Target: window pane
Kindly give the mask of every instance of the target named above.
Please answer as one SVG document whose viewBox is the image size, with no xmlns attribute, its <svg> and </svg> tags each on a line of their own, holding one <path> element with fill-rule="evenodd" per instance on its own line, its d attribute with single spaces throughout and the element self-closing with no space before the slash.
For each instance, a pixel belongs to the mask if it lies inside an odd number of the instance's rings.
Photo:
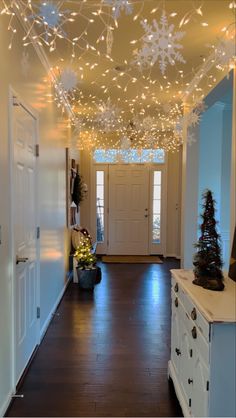
<svg viewBox="0 0 236 418">
<path fill-rule="evenodd" d="M 154 185 L 154 194 L 153 196 L 154 200 L 160 199 L 161 197 L 161 187 L 159 184 L 158 186 Z"/>
<path fill-rule="evenodd" d="M 96 216 L 97 236 L 97 241 L 100 242 L 104 242 L 104 171 L 97 171 L 96 174 Z"/>
<path fill-rule="evenodd" d="M 161 183 L 161 171 L 154 171 L 154 185 L 160 185 Z"/>
<path fill-rule="evenodd" d="M 153 216 L 152 235 L 152 242 L 156 244 L 160 243 L 161 231 L 161 172 L 160 170 L 158 171 L 154 171 L 153 174 Z"/>
<path fill-rule="evenodd" d="M 97 180 L 97 184 L 103 185 L 104 183 L 104 172 L 102 171 L 98 171 L 96 172 Z"/>
<path fill-rule="evenodd" d="M 162 164 L 165 162 L 165 154 L 164 150 L 160 149 L 137 149 L 131 148 L 126 150 L 110 149 L 104 150 L 106 149 L 98 149 L 94 151 L 93 158 L 96 163 L 118 163 L 116 162 L 123 163 L 146 163 L 150 162 Z"/>
<path fill-rule="evenodd" d="M 161 201 L 159 200 L 153 200 L 153 213 L 155 213 L 159 214 L 160 212 Z"/>
<path fill-rule="evenodd" d="M 102 200 L 104 199 L 104 186 L 102 185 L 97 185 L 97 199 Z"/>
</svg>

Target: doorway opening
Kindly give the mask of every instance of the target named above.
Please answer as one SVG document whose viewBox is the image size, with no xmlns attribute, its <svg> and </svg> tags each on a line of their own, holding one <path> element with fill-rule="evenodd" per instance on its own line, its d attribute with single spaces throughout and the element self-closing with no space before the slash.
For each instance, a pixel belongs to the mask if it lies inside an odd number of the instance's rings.
<svg viewBox="0 0 236 418">
<path fill-rule="evenodd" d="M 143 159 L 135 152 L 138 150 L 132 150 L 132 157 L 129 164 L 128 159 L 129 155 L 125 155 L 124 151 L 116 150 L 111 150 L 106 154 L 100 150 L 96 150 L 94 156 L 94 163 L 92 167 L 93 195 L 92 203 L 93 209 L 94 230 L 96 231 L 96 239 L 98 244 L 97 251 L 100 254 L 117 255 L 141 255 L 158 254 L 165 255 L 166 249 L 166 171 L 165 156 L 163 150 L 155 150 L 154 158 L 156 158 L 157 163 L 143 163 Z M 115 158 L 117 153 L 123 152 L 125 162 L 121 163 L 115 163 Z M 139 160 L 134 159 L 138 156 Z"/>
</svg>

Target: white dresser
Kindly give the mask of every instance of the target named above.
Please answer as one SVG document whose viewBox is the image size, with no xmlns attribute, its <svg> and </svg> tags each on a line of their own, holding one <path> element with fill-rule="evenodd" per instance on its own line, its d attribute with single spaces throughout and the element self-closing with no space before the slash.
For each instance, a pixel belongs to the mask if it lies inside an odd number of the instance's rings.
<svg viewBox="0 0 236 418">
<path fill-rule="evenodd" d="M 193 272 L 188 270 L 171 270 L 172 278 L 172 288 L 171 292 L 172 306 L 171 341 L 171 358 L 168 365 L 168 372 L 173 382 L 184 416 L 205 417 L 236 416 L 236 283 L 229 279 L 225 279 L 225 290 L 221 292 L 207 290 L 193 284 Z"/>
</svg>

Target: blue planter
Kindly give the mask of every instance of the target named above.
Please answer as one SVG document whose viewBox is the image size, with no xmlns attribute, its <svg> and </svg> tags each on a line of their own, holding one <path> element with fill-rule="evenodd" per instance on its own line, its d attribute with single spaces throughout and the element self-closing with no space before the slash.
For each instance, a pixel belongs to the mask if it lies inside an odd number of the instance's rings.
<svg viewBox="0 0 236 418">
<path fill-rule="evenodd" d="M 97 270 L 96 268 L 92 269 L 83 269 L 85 270 L 79 269 L 77 266 L 78 283 L 80 288 L 89 290 L 93 290 L 96 280 L 96 276 Z"/>
</svg>

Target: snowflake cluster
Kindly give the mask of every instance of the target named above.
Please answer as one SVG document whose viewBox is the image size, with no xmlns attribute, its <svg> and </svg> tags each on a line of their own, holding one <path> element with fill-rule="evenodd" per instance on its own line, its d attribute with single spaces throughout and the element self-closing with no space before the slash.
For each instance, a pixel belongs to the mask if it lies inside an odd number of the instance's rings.
<svg viewBox="0 0 236 418">
<path fill-rule="evenodd" d="M 116 106 L 112 104 L 110 98 L 109 98 L 106 103 L 104 102 L 100 105 L 98 107 L 97 117 L 96 117 L 95 121 L 98 122 L 101 127 L 105 132 L 109 132 L 113 130 L 117 125 L 119 117 L 120 110 Z"/>
<path fill-rule="evenodd" d="M 60 78 L 60 84 L 62 88 L 65 92 L 69 92 L 74 91 L 72 90 L 76 88 L 78 81 L 77 74 L 73 69 L 69 68 L 65 68 L 62 72 Z"/>
<path fill-rule="evenodd" d="M 183 48 L 183 47 L 178 41 L 183 38 L 185 32 L 174 32 L 174 26 L 172 23 L 169 27 L 167 18 L 165 13 L 163 10 L 162 16 L 160 20 L 160 26 L 156 20 L 153 20 L 152 25 L 149 25 L 146 20 L 141 21 L 145 33 L 142 37 L 143 47 L 139 50 L 134 52 L 135 56 L 135 62 L 142 68 L 153 66 L 154 64 L 158 62 L 162 74 L 164 75 L 168 64 L 174 65 L 176 61 L 180 62 L 185 63 L 185 61 L 179 50 Z"/>
<path fill-rule="evenodd" d="M 132 14 L 133 10 L 133 6 L 130 2 L 129 0 L 104 0 L 104 3 L 112 7 L 113 17 L 115 20 L 119 18 L 121 14 L 122 10 L 123 11 L 127 14 L 125 15 Z"/>
</svg>

